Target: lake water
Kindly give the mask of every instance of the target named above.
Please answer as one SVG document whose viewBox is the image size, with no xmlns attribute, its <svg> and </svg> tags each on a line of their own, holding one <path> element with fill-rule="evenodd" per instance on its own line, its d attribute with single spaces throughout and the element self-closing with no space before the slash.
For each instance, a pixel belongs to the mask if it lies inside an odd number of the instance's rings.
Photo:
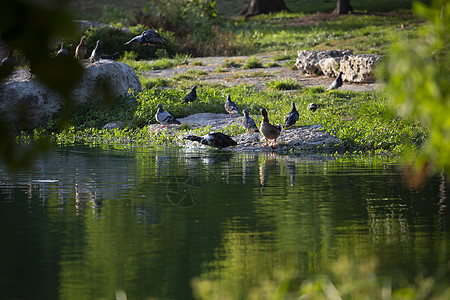
<svg viewBox="0 0 450 300">
<path fill-rule="evenodd" d="M 228 294 L 230 299 L 246 299 L 253 288 L 271 286 L 266 282 L 276 282 L 277 276 L 295 272 L 291 289 L 318 274 L 333 274 L 333 266 L 345 256 L 350 266 L 375 262 L 374 272 L 381 278 L 390 278 L 393 288 L 421 276 L 437 276 L 450 260 L 449 185 L 442 176 L 434 176 L 419 188 L 411 189 L 406 186 L 398 165 L 378 162 L 340 161 L 321 156 L 288 157 L 271 154 L 240 154 L 201 149 L 141 149 L 121 150 L 83 147 L 57 148 L 38 159 L 32 169 L 10 174 L 0 167 L 0 299 L 115 299 L 116 295 L 126 294 L 129 299 L 193 299 L 193 292 Z"/>
</svg>

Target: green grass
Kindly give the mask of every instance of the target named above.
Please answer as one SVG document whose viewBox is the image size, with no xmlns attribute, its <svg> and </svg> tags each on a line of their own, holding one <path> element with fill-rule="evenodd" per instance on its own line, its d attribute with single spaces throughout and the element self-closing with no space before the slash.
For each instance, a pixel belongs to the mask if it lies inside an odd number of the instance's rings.
<svg viewBox="0 0 450 300">
<path fill-rule="evenodd" d="M 244 69 L 248 69 L 263 68 L 264 66 L 262 61 L 260 58 L 253 56 L 252 56 L 248 58 L 243 67 Z"/>
<path fill-rule="evenodd" d="M 88 143 L 127 143 L 138 144 L 173 143 L 184 131 L 170 133 L 166 131 L 161 135 L 148 132 L 147 124 L 155 123 L 156 106 L 159 102 L 176 118 L 202 112 L 225 113 L 223 105 L 228 93 L 241 109 L 246 108 L 253 117 L 259 118 L 261 108 L 266 107 L 272 124 L 282 124 L 286 115 L 290 110 L 290 102 L 295 102 L 300 115 L 298 126 L 321 124 L 327 132 L 340 138 L 349 153 L 399 154 L 409 146 L 416 148 L 420 147 L 428 135 L 418 123 L 399 119 L 391 113 L 383 92 L 326 91 L 322 88 L 306 88 L 288 93 L 276 90 L 257 91 L 247 84 L 231 88 L 219 86 L 198 85 L 198 100 L 187 106 L 182 99 L 191 86 L 166 89 L 156 88 L 147 89 L 137 95 L 136 101 L 124 99 L 110 108 L 89 103 L 82 107 L 74 114 L 71 127 L 61 132 L 54 131 L 53 138 L 58 142 L 70 143 L 76 141 Z M 127 126 L 115 134 L 101 130 L 104 124 L 113 121 L 123 121 Z M 222 130 L 233 135 L 243 133 L 241 126 L 231 126 Z M 314 113 L 306 109 L 309 102 L 315 102 L 320 108 Z"/>
<path fill-rule="evenodd" d="M 268 88 L 274 90 L 293 90 L 300 89 L 301 87 L 299 83 L 294 79 L 284 79 L 280 80 L 274 80 L 267 83 Z"/>
</svg>

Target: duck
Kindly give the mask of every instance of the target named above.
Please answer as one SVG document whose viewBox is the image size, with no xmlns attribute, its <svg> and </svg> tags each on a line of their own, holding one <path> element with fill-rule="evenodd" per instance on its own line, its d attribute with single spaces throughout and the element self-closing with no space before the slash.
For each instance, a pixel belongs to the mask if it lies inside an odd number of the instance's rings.
<svg viewBox="0 0 450 300">
<path fill-rule="evenodd" d="M 172 116 L 171 115 L 170 113 L 164 110 L 162 104 L 158 104 L 157 109 L 157 111 L 155 115 L 156 120 L 164 127 L 168 125 L 176 124 L 177 125 L 181 125 L 181 123 Z"/>
<path fill-rule="evenodd" d="M 229 113 L 230 119 L 233 113 L 234 115 L 235 113 L 240 114 L 240 112 L 235 102 L 232 101 L 230 95 L 228 95 L 224 106 L 226 111 Z"/>
<path fill-rule="evenodd" d="M 316 111 L 318 107 L 317 104 L 313 103 L 309 103 L 307 107 L 307 109 L 313 112 L 314 112 Z"/>
<path fill-rule="evenodd" d="M 328 90 L 332 90 L 340 88 L 343 84 L 342 78 L 343 72 L 341 72 L 343 71 L 339 72 L 338 76 L 331 84 L 328 88 Z"/>
<path fill-rule="evenodd" d="M 243 111 L 244 117 L 242 121 L 243 126 L 247 131 L 248 132 L 250 131 L 255 132 L 259 132 L 258 128 L 255 122 L 249 115 L 247 109 L 244 109 Z"/>
<path fill-rule="evenodd" d="M 194 102 L 196 100 L 197 96 L 196 89 L 197 89 L 197 85 L 194 85 L 191 91 L 183 98 L 184 102 L 189 103 Z"/>
<path fill-rule="evenodd" d="M 220 149 L 232 146 L 236 146 L 237 142 L 235 141 L 229 136 L 220 132 L 213 132 L 215 133 L 210 133 L 202 137 L 197 136 L 193 135 L 189 135 L 183 138 L 185 139 L 198 142 L 205 145 L 216 148 Z"/>
<path fill-rule="evenodd" d="M 281 126 L 277 126 L 270 124 L 267 112 L 265 108 L 262 108 L 261 111 L 263 118 L 259 129 L 266 141 L 266 146 L 269 146 L 268 141 L 269 139 L 274 140 L 274 145 L 272 146 L 276 147 L 276 139 L 280 136 L 281 130 Z"/>
<path fill-rule="evenodd" d="M 285 128 L 291 127 L 292 126 L 296 123 L 299 118 L 299 114 L 297 110 L 296 109 L 295 104 L 293 101 L 291 104 L 291 110 L 288 114 L 285 120 L 284 127 Z"/>
<path fill-rule="evenodd" d="M 80 42 L 76 48 L 75 55 L 75 57 L 79 60 L 85 59 L 84 58 L 87 52 L 86 39 L 86 38 L 87 37 L 83 36 L 80 41 Z"/>
<path fill-rule="evenodd" d="M 168 41 L 152 29 L 145 30 L 147 31 L 142 32 L 142 34 L 134 37 L 129 41 L 123 44 L 126 45 L 132 44 L 151 45 L 162 44 L 166 44 L 169 42 Z"/>
</svg>

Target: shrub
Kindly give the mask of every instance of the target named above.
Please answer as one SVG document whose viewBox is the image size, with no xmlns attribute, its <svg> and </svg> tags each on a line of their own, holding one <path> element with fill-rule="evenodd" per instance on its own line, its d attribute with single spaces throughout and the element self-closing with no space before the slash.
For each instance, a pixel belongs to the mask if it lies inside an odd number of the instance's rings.
<svg viewBox="0 0 450 300">
<path fill-rule="evenodd" d="M 299 83 L 294 79 L 283 79 L 281 80 L 274 80 L 267 83 L 267 85 L 270 89 L 275 90 L 291 90 L 300 89 L 301 87 Z"/>
</svg>

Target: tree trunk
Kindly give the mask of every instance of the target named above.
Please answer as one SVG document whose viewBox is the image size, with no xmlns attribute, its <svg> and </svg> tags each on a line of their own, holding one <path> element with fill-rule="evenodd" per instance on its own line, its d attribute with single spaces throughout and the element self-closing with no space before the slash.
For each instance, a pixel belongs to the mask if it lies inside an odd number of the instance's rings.
<svg viewBox="0 0 450 300">
<path fill-rule="evenodd" d="M 285 0 L 250 0 L 250 2 L 240 13 L 240 15 L 244 15 L 246 18 L 252 16 L 274 12 L 285 11 L 289 11 L 284 1 Z"/>
<path fill-rule="evenodd" d="M 337 3 L 336 9 L 332 12 L 335 14 L 344 14 L 353 13 L 353 10 L 351 5 L 350 4 L 350 0 L 338 0 Z"/>
</svg>

